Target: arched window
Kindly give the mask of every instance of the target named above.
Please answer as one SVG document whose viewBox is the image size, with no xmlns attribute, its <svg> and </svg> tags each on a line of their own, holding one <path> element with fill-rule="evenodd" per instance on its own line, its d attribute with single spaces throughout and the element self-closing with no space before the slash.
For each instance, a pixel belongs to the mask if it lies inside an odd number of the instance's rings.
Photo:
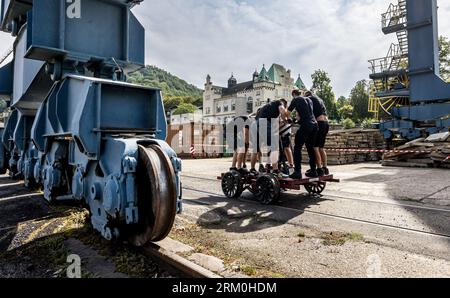
<svg viewBox="0 0 450 298">
<path fill-rule="evenodd" d="M 253 113 L 253 98 L 251 97 L 249 97 L 247 103 L 247 113 L 249 114 Z"/>
</svg>

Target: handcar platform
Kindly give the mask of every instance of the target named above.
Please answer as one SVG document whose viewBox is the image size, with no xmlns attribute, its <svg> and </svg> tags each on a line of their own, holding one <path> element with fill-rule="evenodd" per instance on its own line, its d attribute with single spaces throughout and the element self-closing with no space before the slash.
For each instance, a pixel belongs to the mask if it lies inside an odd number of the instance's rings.
<svg viewBox="0 0 450 298">
<path fill-rule="evenodd" d="M 290 190 L 300 190 L 303 186 L 307 192 L 314 195 L 321 195 L 325 189 L 327 184 L 332 182 L 339 183 L 340 179 L 335 179 L 333 175 L 314 178 L 295 179 L 287 178 L 280 178 L 276 177 L 272 174 L 262 173 L 256 176 L 249 173 L 243 173 L 235 170 L 225 173 L 217 178 L 222 181 L 222 189 L 226 197 L 231 198 L 239 198 L 245 190 L 248 190 L 255 195 L 262 204 L 271 204 L 278 201 L 282 192 Z"/>
</svg>

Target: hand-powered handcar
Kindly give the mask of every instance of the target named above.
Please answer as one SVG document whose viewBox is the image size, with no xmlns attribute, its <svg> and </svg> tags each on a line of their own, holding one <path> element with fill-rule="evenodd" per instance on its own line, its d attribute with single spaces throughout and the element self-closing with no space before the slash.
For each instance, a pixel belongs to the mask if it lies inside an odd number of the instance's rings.
<svg viewBox="0 0 450 298">
<path fill-rule="evenodd" d="M 293 190 L 301 190 L 302 185 L 308 193 L 315 195 L 321 195 L 329 182 L 340 182 L 340 180 L 336 179 L 331 175 L 315 178 L 296 179 L 286 178 L 278 178 L 271 174 L 261 174 L 257 176 L 252 175 L 249 173 L 243 173 L 234 170 L 221 175 L 218 179 L 222 181 L 222 189 L 226 197 L 231 198 L 239 198 L 245 190 L 248 190 L 255 195 L 262 204 L 268 205 L 277 202 L 279 199 L 282 191 Z"/>
</svg>

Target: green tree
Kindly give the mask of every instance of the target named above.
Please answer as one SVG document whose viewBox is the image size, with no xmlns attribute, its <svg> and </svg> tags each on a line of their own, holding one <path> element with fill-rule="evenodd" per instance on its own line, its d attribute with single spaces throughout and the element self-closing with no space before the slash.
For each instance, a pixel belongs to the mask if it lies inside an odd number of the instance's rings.
<svg viewBox="0 0 450 298">
<path fill-rule="evenodd" d="M 358 121 L 369 117 L 372 115 L 368 112 L 369 96 L 369 88 L 366 80 L 362 80 L 357 82 L 355 87 L 352 90 L 350 96 L 350 103 L 354 110 L 353 117 L 351 117 L 354 121 Z"/>
<path fill-rule="evenodd" d="M 440 36 L 439 39 L 439 52 L 440 70 L 440 74 L 443 80 L 448 81 L 449 81 L 450 77 L 450 42 L 446 37 Z"/>
<path fill-rule="evenodd" d="M 181 97 L 169 97 L 171 96 L 164 98 L 164 106 L 166 111 L 170 111 L 176 109 L 183 101 Z"/>
<path fill-rule="evenodd" d="M 345 119 L 350 118 L 350 120 L 353 116 L 354 109 L 352 105 L 347 104 L 338 109 L 339 118 L 341 119 Z"/>
<path fill-rule="evenodd" d="M 131 83 L 161 89 L 166 102 L 167 101 L 166 109 L 169 107 L 176 108 L 181 102 L 191 103 L 198 107 L 201 107 L 203 103 L 203 91 L 195 86 L 175 76 L 164 70 L 154 66 L 146 66 L 146 67 L 129 75 L 128 80 Z M 178 99 L 175 100 L 175 106 L 172 103 L 174 97 L 178 97 L 182 100 L 177 103 Z"/>
<path fill-rule="evenodd" d="M 313 84 L 312 87 L 312 91 L 318 96 L 323 99 L 327 109 L 330 118 L 337 118 L 337 112 L 335 96 L 328 73 L 322 70 L 316 70 L 311 76 Z"/>
<path fill-rule="evenodd" d="M 178 115 L 185 114 L 194 113 L 197 109 L 197 107 L 191 104 L 187 103 L 181 103 L 175 110 L 173 113 L 174 115 Z"/>
<path fill-rule="evenodd" d="M 349 100 L 344 96 L 340 96 L 337 101 L 336 105 L 338 109 L 339 109 L 349 104 Z"/>
</svg>

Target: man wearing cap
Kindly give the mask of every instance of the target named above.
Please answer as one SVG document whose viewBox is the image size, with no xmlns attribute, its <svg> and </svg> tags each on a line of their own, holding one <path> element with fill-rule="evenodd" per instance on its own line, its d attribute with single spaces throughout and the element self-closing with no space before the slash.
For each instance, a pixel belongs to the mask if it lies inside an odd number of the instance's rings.
<svg viewBox="0 0 450 298">
<path fill-rule="evenodd" d="M 327 136 L 329 132 L 329 125 L 326 107 L 323 100 L 308 90 L 305 95 L 307 97 L 312 101 L 313 105 L 314 115 L 318 123 L 318 131 L 316 141 L 314 147 L 316 158 L 317 170 L 318 176 L 330 175 L 329 170 L 327 166 L 327 155 L 325 149 L 324 150 Z"/>
<path fill-rule="evenodd" d="M 294 156 L 295 172 L 289 177 L 293 179 L 302 179 L 301 167 L 302 157 L 302 149 L 305 144 L 308 151 L 309 158 L 310 170 L 306 175 L 308 177 L 318 177 L 316 166 L 316 161 L 314 148 L 316 140 L 316 136 L 318 131 L 318 124 L 314 115 L 313 104 L 311 100 L 307 97 L 302 97 L 300 90 L 297 88 L 292 91 L 293 100 L 288 109 L 287 117 L 290 117 L 290 113 L 296 109 L 299 119 L 300 127 L 296 134 L 295 141 Z"/>
</svg>

